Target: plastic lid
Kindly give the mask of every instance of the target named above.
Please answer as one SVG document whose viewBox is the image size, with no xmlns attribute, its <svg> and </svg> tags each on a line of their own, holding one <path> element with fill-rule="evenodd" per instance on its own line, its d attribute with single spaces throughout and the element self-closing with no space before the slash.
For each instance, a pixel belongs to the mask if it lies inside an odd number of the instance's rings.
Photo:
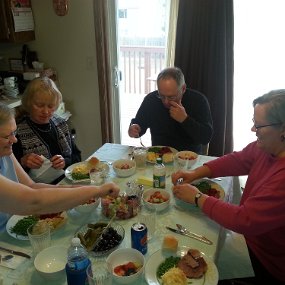
<svg viewBox="0 0 285 285">
<path fill-rule="evenodd" d="M 160 157 L 159 156 L 156 160 L 157 163 L 161 164 L 162 162 L 162 158 Z"/>
<path fill-rule="evenodd" d="M 77 246 L 81 245 L 81 242 L 79 238 L 78 237 L 74 237 L 73 239 L 72 237 L 72 242 L 71 242 L 73 246 Z"/>
</svg>

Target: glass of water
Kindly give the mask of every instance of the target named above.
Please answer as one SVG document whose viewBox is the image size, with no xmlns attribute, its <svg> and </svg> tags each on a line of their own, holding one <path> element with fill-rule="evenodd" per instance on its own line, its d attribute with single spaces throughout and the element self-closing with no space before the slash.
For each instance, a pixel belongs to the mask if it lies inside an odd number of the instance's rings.
<svg viewBox="0 0 285 285">
<path fill-rule="evenodd" d="M 90 179 L 90 183 L 94 185 L 102 185 L 104 182 L 104 172 L 97 169 L 91 169 L 89 172 Z"/>
</svg>

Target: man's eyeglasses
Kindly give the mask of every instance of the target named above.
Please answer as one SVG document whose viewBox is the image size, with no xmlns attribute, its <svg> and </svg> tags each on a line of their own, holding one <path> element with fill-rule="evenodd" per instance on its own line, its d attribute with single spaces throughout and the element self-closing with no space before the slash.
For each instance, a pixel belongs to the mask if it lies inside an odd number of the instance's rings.
<svg viewBox="0 0 285 285">
<path fill-rule="evenodd" d="M 271 126 L 280 125 L 283 123 L 274 123 L 262 125 L 256 125 L 254 119 L 252 119 L 254 125 L 253 125 L 256 130 L 260 129 L 261 128 L 268 127 Z"/>
<path fill-rule="evenodd" d="M 1 136 L 0 138 L 7 140 L 12 136 L 16 137 L 15 136 L 17 135 L 17 130 L 16 130 L 12 132 L 7 136 L 3 137 Z"/>
<path fill-rule="evenodd" d="M 169 96 L 161 95 L 158 90 L 157 96 L 158 98 L 164 101 L 166 100 L 171 101 L 176 101 L 178 97 L 182 94 L 180 90 L 179 93 L 175 96 Z"/>
</svg>

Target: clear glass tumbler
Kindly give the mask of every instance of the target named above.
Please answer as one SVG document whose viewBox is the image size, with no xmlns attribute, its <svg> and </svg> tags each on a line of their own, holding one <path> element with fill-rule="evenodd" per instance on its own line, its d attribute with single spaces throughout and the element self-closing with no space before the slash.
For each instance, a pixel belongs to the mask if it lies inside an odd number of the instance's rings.
<svg viewBox="0 0 285 285">
<path fill-rule="evenodd" d="M 102 261 L 94 261 L 96 262 L 92 262 L 88 267 L 86 271 L 87 275 L 88 283 L 90 285 L 112 285 L 112 275 L 108 270 L 106 262 Z"/>
<path fill-rule="evenodd" d="M 33 255 L 35 256 L 42 250 L 50 246 L 51 245 L 51 241 L 50 226 L 46 223 L 41 223 L 40 226 L 36 224 L 37 225 L 31 225 L 27 230 L 28 235 L 33 251 Z"/>
</svg>

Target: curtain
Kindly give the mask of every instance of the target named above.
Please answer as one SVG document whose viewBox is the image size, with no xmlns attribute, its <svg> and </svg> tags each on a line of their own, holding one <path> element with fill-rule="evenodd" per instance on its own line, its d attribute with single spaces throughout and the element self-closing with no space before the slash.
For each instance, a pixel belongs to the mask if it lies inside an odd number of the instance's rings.
<svg viewBox="0 0 285 285">
<path fill-rule="evenodd" d="M 111 79 L 111 72 L 109 60 L 109 51 L 108 30 L 106 20 L 107 22 L 107 1 L 103 0 L 94 0 L 94 12 L 96 47 L 97 60 L 98 76 L 99 92 L 100 108 L 101 126 L 102 134 L 102 143 L 113 142 L 112 119 L 112 103 L 111 96 L 112 92 Z"/>
<path fill-rule="evenodd" d="M 214 127 L 214 134 L 210 143 L 209 150 L 209 155 L 215 156 L 219 156 L 233 151 L 233 147 L 233 54 L 234 31 L 233 14 L 233 0 L 180 0 L 177 23 L 175 58 L 174 65 L 182 69 L 185 76 L 187 86 L 202 92 L 208 99 L 211 109 Z"/>
<path fill-rule="evenodd" d="M 172 66 L 174 65 L 175 55 L 175 40 L 176 36 L 177 20 L 179 4 L 179 0 L 170 0 L 169 18 L 168 31 L 167 43 L 166 56 L 166 67 Z"/>
</svg>

